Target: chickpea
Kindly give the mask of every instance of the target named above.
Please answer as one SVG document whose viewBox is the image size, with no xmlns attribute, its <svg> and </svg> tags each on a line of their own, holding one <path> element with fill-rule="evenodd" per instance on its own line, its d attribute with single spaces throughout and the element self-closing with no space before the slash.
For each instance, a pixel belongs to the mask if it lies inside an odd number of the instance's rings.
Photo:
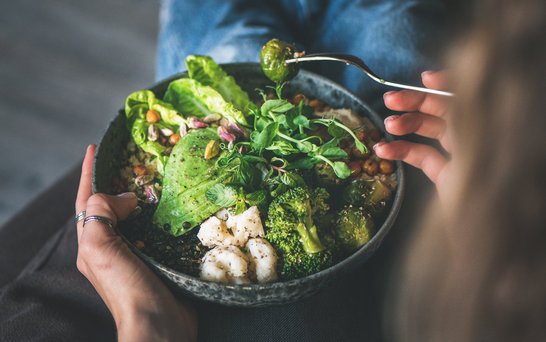
<svg viewBox="0 0 546 342">
<path fill-rule="evenodd" d="M 145 245 L 145 243 L 141 240 L 137 240 L 133 242 L 135 243 L 134 244 L 137 249 L 142 250 L 144 249 Z"/>
<path fill-rule="evenodd" d="M 370 158 L 363 162 L 363 170 L 370 176 L 375 176 L 377 173 L 379 168 L 378 164 L 374 159 Z"/>
<path fill-rule="evenodd" d="M 313 99 L 309 101 L 309 106 L 310 106 L 316 111 L 318 109 L 323 107 L 324 106 L 322 102 L 318 99 Z"/>
<path fill-rule="evenodd" d="M 293 97 L 292 101 L 294 105 L 298 105 L 300 102 L 305 100 L 305 95 L 298 93 Z"/>
<path fill-rule="evenodd" d="M 169 144 L 174 145 L 181 139 L 181 137 L 179 133 L 175 133 L 171 135 L 168 140 L 169 142 Z"/>
<path fill-rule="evenodd" d="M 153 110 L 148 110 L 146 114 L 146 121 L 150 123 L 155 123 L 159 121 L 160 119 L 160 115 L 157 111 Z"/>
<path fill-rule="evenodd" d="M 392 161 L 386 160 L 380 160 L 379 165 L 379 172 L 383 174 L 392 174 L 394 171 L 394 165 Z"/>
<path fill-rule="evenodd" d="M 349 160 L 348 166 L 351 171 L 351 176 L 359 176 L 362 171 L 362 164 L 360 161 L 356 160 L 351 160 L 350 162 Z"/>
<path fill-rule="evenodd" d="M 361 130 L 362 131 L 358 131 L 354 133 L 359 141 L 364 141 L 366 137 L 366 133 L 365 132 Z"/>
<path fill-rule="evenodd" d="M 134 167 L 132 171 L 135 176 L 142 176 L 146 174 L 147 172 L 147 170 L 145 166 L 143 165 L 138 165 Z"/>
<path fill-rule="evenodd" d="M 355 158 L 360 159 L 365 159 L 368 155 L 369 157 L 369 151 L 365 153 L 360 152 L 356 146 L 353 146 L 351 150 L 351 153 Z"/>
</svg>

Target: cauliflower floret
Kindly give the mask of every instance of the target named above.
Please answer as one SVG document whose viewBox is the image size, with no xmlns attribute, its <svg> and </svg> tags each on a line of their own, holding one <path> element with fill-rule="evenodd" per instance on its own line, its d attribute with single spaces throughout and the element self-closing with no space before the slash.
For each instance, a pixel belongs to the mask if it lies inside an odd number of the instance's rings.
<svg viewBox="0 0 546 342">
<path fill-rule="evenodd" d="M 226 208 L 220 210 L 214 214 L 218 219 L 225 221 L 229 218 L 229 212 Z"/>
<path fill-rule="evenodd" d="M 203 258 L 201 265 L 201 270 L 200 275 L 202 279 L 210 281 L 228 283 L 243 284 L 247 284 L 250 282 L 248 276 L 248 265 L 249 261 L 247 256 L 237 247 L 233 246 L 219 246 L 207 252 Z"/>
<path fill-rule="evenodd" d="M 252 274 L 252 278 L 257 280 L 258 283 L 265 283 L 272 282 L 278 279 L 277 272 L 276 270 L 278 257 L 275 250 L 267 240 L 260 238 L 253 238 L 247 241 L 246 247 L 248 251 L 250 272 Z"/>
<path fill-rule="evenodd" d="M 264 230 L 262 222 L 260 217 L 258 208 L 256 206 L 252 206 L 242 213 L 238 215 L 232 216 L 229 217 L 226 222 L 228 228 L 232 231 L 234 238 L 233 244 L 240 246 L 244 246 L 247 241 L 250 237 L 264 237 Z"/>
<path fill-rule="evenodd" d="M 215 216 L 211 216 L 211 217 L 202 223 L 201 223 L 199 231 L 197 236 L 203 245 L 208 247 L 212 247 L 220 245 L 223 246 L 227 246 L 233 244 L 234 238 L 230 233 L 227 228 L 225 221 L 221 220 Z"/>
</svg>

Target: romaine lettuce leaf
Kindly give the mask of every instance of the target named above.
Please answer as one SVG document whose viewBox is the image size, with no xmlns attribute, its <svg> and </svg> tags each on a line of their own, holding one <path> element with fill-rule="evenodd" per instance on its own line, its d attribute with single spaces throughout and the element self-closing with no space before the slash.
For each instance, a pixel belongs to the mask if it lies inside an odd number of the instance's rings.
<svg viewBox="0 0 546 342">
<path fill-rule="evenodd" d="M 183 78 L 171 82 L 169 85 L 164 97 L 165 101 L 171 103 L 178 112 L 199 117 L 203 117 L 214 112 L 220 114 L 229 120 L 240 124 L 244 126 L 248 126 L 245 114 L 223 98 L 221 94 L 210 86 L 205 86 L 193 79 Z"/>
<path fill-rule="evenodd" d="M 185 119 L 178 114 L 172 105 L 156 98 L 155 94 L 148 90 L 134 92 L 128 96 L 125 103 L 126 125 L 135 143 L 143 150 L 155 156 L 157 163 L 157 169 L 160 174 L 163 174 L 164 169 L 168 156 L 164 156 L 167 148 L 157 142 L 148 141 L 148 128 L 150 124 L 146 120 L 146 113 L 151 109 L 156 111 L 160 114 L 162 121 L 156 125 L 166 128 L 169 128 L 175 131 L 178 130 L 179 126 L 185 122 Z"/>
<path fill-rule="evenodd" d="M 205 86 L 209 86 L 219 92 L 226 101 L 232 103 L 240 110 L 246 113 L 250 100 L 248 95 L 236 82 L 234 78 L 226 73 L 211 57 L 208 56 L 188 55 L 185 61 L 191 79 L 196 80 Z"/>
<path fill-rule="evenodd" d="M 161 227 L 167 227 L 173 236 L 180 236 L 198 225 L 221 208 L 219 206 L 209 201 L 206 196 L 206 191 L 216 184 L 220 183 L 227 177 L 219 174 L 215 159 L 204 159 L 204 151 L 209 141 L 219 139 L 217 132 L 213 127 L 195 130 L 190 130 L 173 149 L 171 155 L 166 164 L 162 195 L 156 211 L 153 218 L 153 222 Z"/>
</svg>

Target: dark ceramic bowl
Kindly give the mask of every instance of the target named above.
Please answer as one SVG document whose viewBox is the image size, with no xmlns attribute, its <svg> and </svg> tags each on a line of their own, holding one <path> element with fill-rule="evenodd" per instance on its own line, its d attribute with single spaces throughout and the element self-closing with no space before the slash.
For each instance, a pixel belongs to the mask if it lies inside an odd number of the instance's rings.
<svg viewBox="0 0 546 342">
<path fill-rule="evenodd" d="M 152 268 L 175 291 L 208 301 L 232 306 L 255 307 L 286 303 L 302 299 L 315 293 L 342 275 L 353 270 L 367 260 L 377 249 L 393 224 L 401 206 L 405 185 L 403 169 L 401 163 L 397 163 L 396 173 L 398 184 L 390 210 L 383 224 L 369 242 L 349 257 L 327 269 L 307 277 L 289 281 L 266 284 L 232 285 L 210 282 L 170 269 L 146 255 L 129 243 L 130 248 Z M 350 108 L 361 115 L 367 116 L 378 129 L 382 130 L 388 141 L 392 138 L 384 132 L 382 119 L 359 99 L 339 85 L 313 73 L 302 70 L 285 89 L 289 94 L 291 90 L 304 93 L 309 97 L 319 98 L 336 108 Z M 120 170 L 121 153 L 129 139 L 129 133 L 125 127 L 125 114 L 121 111 L 109 125 L 98 147 L 94 161 L 93 190 L 97 192 L 111 193 L 111 178 Z M 226 72 L 234 76 L 240 85 L 250 94 L 254 94 L 256 88 L 263 88 L 270 83 L 263 74 L 258 64 L 244 63 L 222 65 Z M 149 89 L 161 97 L 172 80 L 183 77 L 187 77 L 187 73 L 182 73 L 160 82 Z"/>
</svg>

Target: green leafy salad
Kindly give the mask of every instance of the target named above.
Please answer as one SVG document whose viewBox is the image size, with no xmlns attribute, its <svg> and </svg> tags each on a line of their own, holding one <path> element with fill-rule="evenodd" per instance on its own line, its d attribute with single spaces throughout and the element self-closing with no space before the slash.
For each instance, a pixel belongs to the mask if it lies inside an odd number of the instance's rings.
<svg viewBox="0 0 546 342">
<path fill-rule="evenodd" d="M 131 137 L 119 175 L 112 181 L 117 191 L 136 191 L 144 211 L 120 227 L 121 231 L 136 247 L 165 265 L 209 281 L 242 284 L 281 281 L 302 277 L 321 271 L 346 257 L 368 242 L 382 221 L 396 183 L 394 163 L 377 158 L 370 147 L 382 138 L 370 122 L 347 109 L 332 108 L 321 100 L 298 93 L 284 95 L 282 83 L 248 93 L 210 57 L 193 55 L 185 58 L 189 77 L 172 81 L 162 97 L 146 89 L 128 95 L 125 105 L 126 124 Z"/>
</svg>

